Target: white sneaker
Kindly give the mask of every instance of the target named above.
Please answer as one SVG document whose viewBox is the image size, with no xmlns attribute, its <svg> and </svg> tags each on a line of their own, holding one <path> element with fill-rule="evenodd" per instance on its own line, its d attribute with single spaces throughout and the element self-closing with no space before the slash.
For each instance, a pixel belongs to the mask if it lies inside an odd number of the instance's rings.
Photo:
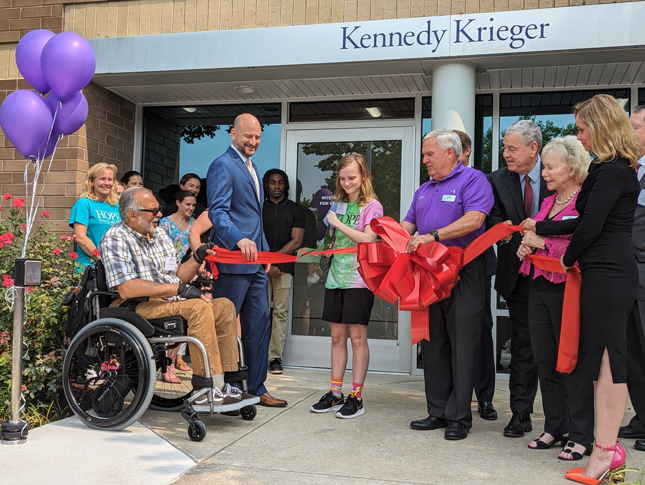
<svg viewBox="0 0 645 485">
<path fill-rule="evenodd" d="M 209 391 L 212 392 L 213 408 L 213 413 L 219 413 L 233 411 L 241 408 L 247 405 L 239 398 L 233 397 L 224 393 L 219 388 L 215 387 Z M 195 411 L 199 413 L 210 413 L 210 405 L 208 401 L 208 392 L 198 398 L 193 404 L 192 406 Z"/>
<path fill-rule="evenodd" d="M 241 399 L 245 405 L 250 405 L 255 404 L 260 402 L 259 396 L 256 396 L 241 390 L 227 383 L 223 389 L 223 393 L 236 399 Z"/>
</svg>

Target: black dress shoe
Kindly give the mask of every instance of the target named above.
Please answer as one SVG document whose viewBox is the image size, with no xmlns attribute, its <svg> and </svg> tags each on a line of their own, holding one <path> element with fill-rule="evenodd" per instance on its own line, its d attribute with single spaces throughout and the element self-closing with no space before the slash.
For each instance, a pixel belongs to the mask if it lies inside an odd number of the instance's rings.
<svg viewBox="0 0 645 485">
<path fill-rule="evenodd" d="M 468 428 L 464 424 L 454 421 L 450 421 L 445 432 L 444 436 L 446 440 L 462 440 L 466 438 L 468 433 Z"/>
<path fill-rule="evenodd" d="M 634 448 L 641 451 L 645 451 L 645 440 L 637 440 L 634 445 Z"/>
<path fill-rule="evenodd" d="M 636 439 L 645 439 L 645 432 L 635 427 L 630 424 L 619 428 L 618 436 L 619 438 Z"/>
<path fill-rule="evenodd" d="M 420 420 L 412 421 L 410 424 L 410 428 L 418 430 L 432 430 L 446 427 L 448 423 L 444 419 L 432 416 L 428 416 L 427 418 Z"/>
<path fill-rule="evenodd" d="M 498 416 L 497 412 L 493 406 L 492 402 L 478 402 L 478 411 L 482 419 L 489 420 L 497 420 Z"/>
<path fill-rule="evenodd" d="M 524 436 L 525 432 L 529 432 L 532 431 L 532 427 L 530 415 L 526 413 L 519 411 L 513 412 L 513 416 L 509 423 L 504 429 L 503 435 L 506 437 L 520 437 Z"/>
</svg>

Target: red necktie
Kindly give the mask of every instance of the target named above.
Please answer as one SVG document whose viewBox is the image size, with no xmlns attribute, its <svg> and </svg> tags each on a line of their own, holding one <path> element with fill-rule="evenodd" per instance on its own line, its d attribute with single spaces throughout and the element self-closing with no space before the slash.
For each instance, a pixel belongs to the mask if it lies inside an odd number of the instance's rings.
<svg viewBox="0 0 645 485">
<path fill-rule="evenodd" d="M 524 203 L 524 208 L 526 217 L 529 218 L 531 217 L 533 198 L 533 191 L 530 183 L 530 179 L 528 175 L 525 175 Z"/>
</svg>

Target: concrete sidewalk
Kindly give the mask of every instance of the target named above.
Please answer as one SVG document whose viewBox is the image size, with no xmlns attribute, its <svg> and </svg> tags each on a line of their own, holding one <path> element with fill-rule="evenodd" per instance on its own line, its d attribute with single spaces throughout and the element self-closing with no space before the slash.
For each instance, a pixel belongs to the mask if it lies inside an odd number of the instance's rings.
<svg viewBox="0 0 645 485">
<path fill-rule="evenodd" d="M 507 381 L 498 382 L 494 403 L 501 417 L 491 422 L 480 419 L 473 405 L 474 424 L 468 438 L 458 442 L 444 440 L 442 431 L 414 431 L 409 428 L 409 422 L 426 416 L 422 377 L 369 374 L 364 392 L 366 415 L 350 420 L 337 419 L 333 413 L 313 414 L 308 409 L 329 389 L 329 371 L 285 369 L 284 375 L 268 377 L 267 386 L 272 394 L 289 401 L 288 408 L 267 408 L 258 406 L 258 416 L 252 421 L 220 415 L 203 419 L 209 431 L 204 441 L 197 443 L 188 440 L 186 423 L 179 414 L 147 411 L 138 425 L 121 432 L 101 432 L 88 429 L 73 418 L 32 431 L 25 446 L 0 446 L 3 468 L 0 474 L 2 483 L 35 483 L 44 479 L 50 484 L 88 483 L 97 480 L 138 485 L 167 483 L 180 484 L 253 484 L 280 483 L 293 484 L 366 483 L 455 484 L 565 484 L 564 471 L 585 462 L 568 463 L 556 460 L 559 449 L 530 450 L 526 444 L 541 433 L 543 425 L 541 401 L 537 399 L 533 419 L 534 431 L 523 438 L 511 439 L 502 437 L 502 430 L 510 418 Z M 628 453 L 628 467 L 645 467 L 645 453 L 633 450 L 633 440 L 623 440 Z M 634 415 L 630 405 L 625 416 L 626 422 Z M 351 383 L 351 373 L 345 376 L 345 383 Z"/>
</svg>

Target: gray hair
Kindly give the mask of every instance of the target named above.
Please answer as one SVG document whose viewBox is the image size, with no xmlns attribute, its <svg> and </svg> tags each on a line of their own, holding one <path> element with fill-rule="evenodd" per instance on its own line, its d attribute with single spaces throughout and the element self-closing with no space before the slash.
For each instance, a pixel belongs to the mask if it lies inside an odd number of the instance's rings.
<svg viewBox="0 0 645 485">
<path fill-rule="evenodd" d="M 639 105 L 632 109 L 632 114 L 637 114 L 645 110 L 645 105 Z"/>
<path fill-rule="evenodd" d="M 460 155 L 462 150 L 462 146 L 461 141 L 458 135 L 452 131 L 444 129 L 438 129 L 432 131 L 426 135 L 423 139 L 423 141 L 433 138 L 435 138 L 437 144 L 440 149 L 445 151 L 449 148 L 453 148 L 456 158 Z"/>
<path fill-rule="evenodd" d="M 578 183 L 582 183 L 586 178 L 591 160 L 589 154 L 584 148 L 581 142 L 573 135 L 554 138 L 543 148 L 542 155 L 543 159 L 547 155 L 552 154 L 557 157 L 571 169 L 575 171 L 575 179 Z"/>
<path fill-rule="evenodd" d="M 133 209 L 135 212 L 140 213 L 143 206 L 136 200 L 135 193 L 142 190 L 152 193 L 147 188 L 141 187 L 132 187 L 127 189 L 123 192 L 119 201 L 119 211 L 121 219 L 125 223 L 128 219 L 128 212 Z"/>
<path fill-rule="evenodd" d="M 529 146 L 532 142 L 536 142 L 538 147 L 538 153 L 540 152 L 543 142 L 541 130 L 535 122 L 531 120 L 519 120 L 509 126 L 505 132 L 505 136 L 508 135 L 518 133 L 521 135 L 520 140 L 525 146 Z"/>
</svg>

